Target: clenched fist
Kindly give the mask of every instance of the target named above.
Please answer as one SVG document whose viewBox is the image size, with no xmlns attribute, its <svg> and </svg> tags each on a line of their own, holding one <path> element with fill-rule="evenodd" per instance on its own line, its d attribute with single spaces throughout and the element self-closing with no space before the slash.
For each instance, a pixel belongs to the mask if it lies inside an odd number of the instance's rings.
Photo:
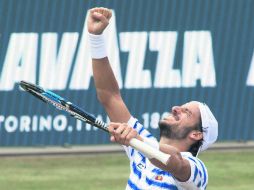
<svg viewBox="0 0 254 190">
<path fill-rule="evenodd" d="M 110 10 L 106 8 L 100 7 L 101 8 L 96 8 L 90 9 L 90 11 L 88 19 L 88 31 L 89 33 L 97 35 L 102 34 L 102 33 L 109 23 L 110 17 L 111 19 L 112 14 Z"/>
</svg>

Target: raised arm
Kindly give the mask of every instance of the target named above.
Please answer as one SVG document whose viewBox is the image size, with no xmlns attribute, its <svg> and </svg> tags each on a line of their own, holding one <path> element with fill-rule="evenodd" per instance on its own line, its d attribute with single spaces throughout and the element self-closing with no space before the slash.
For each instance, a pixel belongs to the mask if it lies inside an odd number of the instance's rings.
<svg viewBox="0 0 254 190">
<path fill-rule="evenodd" d="M 116 123 L 110 123 L 109 130 L 112 135 L 111 140 L 119 143 L 128 146 L 131 139 L 136 138 L 142 141 L 144 140 L 137 132 L 136 130 L 126 124 L 129 119 L 130 119 L 131 115 L 128 109 L 122 99 L 118 85 L 107 56 L 105 52 L 105 47 L 102 34 L 104 30 L 107 26 L 111 17 L 111 10 L 104 8 L 92 8 L 90 12 L 88 20 L 88 31 L 90 34 L 90 43 L 92 55 L 92 64 L 94 80 L 98 98 L 101 103 L 104 107 L 111 121 Z M 162 146 L 159 148 L 164 152 L 171 155 L 171 157 L 166 165 L 155 159 L 150 160 L 154 165 L 166 171 L 171 172 L 174 176 L 182 181 L 184 181 L 188 179 L 190 175 L 190 166 L 187 160 L 183 159 L 178 150 L 174 149 L 175 148 L 170 146 L 166 147 Z"/>
<path fill-rule="evenodd" d="M 106 54 L 104 42 L 102 34 L 104 30 L 107 26 L 111 17 L 111 10 L 104 8 L 92 8 L 90 12 L 88 20 L 88 29 L 90 41 L 91 50 L 92 54 L 92 64 L 94 80 L 98 98 L 100 102 L 104 107 L 111 121 L 116 122 L 127 122 L 131 116 L 125 104 L 122 99 L 118 85 L 115 77 Z"/>
</svg>

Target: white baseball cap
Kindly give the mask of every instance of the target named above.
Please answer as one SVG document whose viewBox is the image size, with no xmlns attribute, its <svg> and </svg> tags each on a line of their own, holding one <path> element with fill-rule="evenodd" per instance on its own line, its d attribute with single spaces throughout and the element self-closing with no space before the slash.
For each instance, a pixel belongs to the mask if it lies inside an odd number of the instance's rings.
<svg viewBox="0 0 254 190">
<path fill-rule="evenodd" d="M 201 147 L 200 146 L 200 151 L 204 151 L 205 150 L 217 140 L 218 134 L 218 123 L 216 119 L 209 108 L 205 103 L 198 102 L 200 112 L 201 116 L 202 125 L 203 135 L 203 143 Z"/>
</svg>

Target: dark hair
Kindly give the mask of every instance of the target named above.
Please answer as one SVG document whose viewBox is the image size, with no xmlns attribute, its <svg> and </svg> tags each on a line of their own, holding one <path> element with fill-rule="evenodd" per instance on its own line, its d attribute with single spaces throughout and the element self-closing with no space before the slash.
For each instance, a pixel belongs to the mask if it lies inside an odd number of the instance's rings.
<svg viewBox="0 0 254 190">
<path fill-rule="evenodd" d="M 197 156 L 197 154 L 199 150 L 199 149 L 203 143 L 203 139 L 200 139 L 200 140 L 191 145 L 188 151 L 192 153 L 191 154 L 194 156 Z M 199 130 L 197 131 L 203 132 L 202 125 L 202 123 L 201 118 L 199 122 L 195 127 L 194 130 Z"/>
</svg>

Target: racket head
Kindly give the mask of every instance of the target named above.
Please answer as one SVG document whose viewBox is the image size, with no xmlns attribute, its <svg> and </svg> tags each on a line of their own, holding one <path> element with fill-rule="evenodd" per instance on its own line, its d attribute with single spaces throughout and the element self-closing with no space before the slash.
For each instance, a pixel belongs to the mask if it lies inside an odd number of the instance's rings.
<svg viewBox="0 0 254 190">
<path fill-rule="evenodd" d="M 19 86 L 23 89 L 31 94 L 37 98 L 51 105 L 52 105 L 59 110 L 61 110 L 67 112 L 72 116 L 80 120 L 90 124 L 104 130 L 104 131 L 108 132 L 108 130 L 107 125 L 103 122 L 97 119 L 96 118 L 96 117 L 89 113 L 83 110 L 77 106 L 68 101 L 65 100 L 65 99 L 49 90 L 45 90 L 41 87 L 37 85 L 24 81 L 20 81 Z"/>
<path fill-rule="evenodd" d="M 24 90 L 30 93 L 36 97 L 37 98 L 38 98 L 43 101 L 46 102 L 44 98 L 38 94 L 42 94 L 44 91 L 45 93 L 44 89 L 38 86 L 28 82 L 24 81 L 20 81 L 19 84 L 20 87 Z"/>
<path fill-rule="evenodd" d="M 45 90 L 41 87 L 37 85 L 24 81 L 20 81 L 20 83 L 19 84 L 22 89 L 26 91 L 43 101 L 52 105 L 57 108 L 61 110 L 65 110 L 64 108 L 68 109 L 68 103 L 60 96 L 50 91 Z"/>
</svg>

